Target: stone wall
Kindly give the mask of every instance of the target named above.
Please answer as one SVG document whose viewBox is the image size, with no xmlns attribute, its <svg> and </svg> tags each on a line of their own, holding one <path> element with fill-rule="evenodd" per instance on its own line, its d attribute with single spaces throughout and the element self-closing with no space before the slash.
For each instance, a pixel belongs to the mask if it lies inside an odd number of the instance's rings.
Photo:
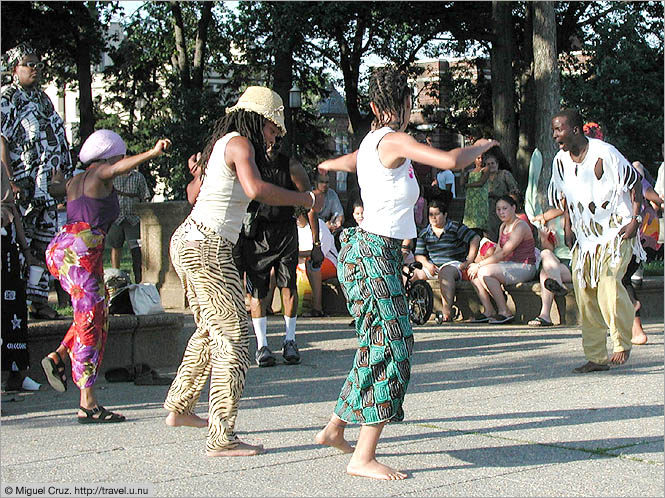
<svg viewBox="0 0 665 498">
<path fill-rule="evenodd" d="M 183 328 L 184 320 L 182 313 L 159 313 L 148 315 L 110 315 L 108 336 L 101 368 L 102 373 L 112 368 L 123 367 L 137 363 L 146 363 L 155 368 L 172 366 L 180 361 L 182 352 L 179 348 L 178 337 Z M 57 348 L 73 322 L 69 319 L 29 322 L 28 346 L 30 353 L 30 376 L 40 382 L 45 381 L 40 362 L 43 357 Z M 71 377 L 68 370 L 67 377 Z"/>
<path fill-rule="evenodd" d="M 186 307 L 186 301 L 181 283 L 170 261 L 169 248 L 171 236 L 191 211 L 191 205 L 185 201 L 172 201 L 160 203 L 141 203 L 136 205 L 136 210 L 141 219 L 141 230 L 143 282 L 154 283 L 160 293 L 162 303 L 165 308 L 182 309 Z"/>
<path fill-rule="evenodd" d="M 541 306 L 540 293 L 540 282 L 533 281 L 505 286 L 508 306 L 515 315 L 515 323 L 523 324 L 534 318 L 539 314 Z M 644 277 L 642 286 L 635 289 L 642 306 L 641 315 L 644 320 L 663 320 L 663 277 Z M 326 314 L 333 316 L 348 316 L 346 303 L 337 279 L 331 279 L 323 283 L 322 296 L 323 309 Z M 551 311 L 551 318 L 555 324 L 574 325 L 578 323 L 578 310 L 574 293 L 570 284 L 570 290 L 566 296 L 556 298 Z M 462 320 L 466 320 L 482 310 L 481 304 L 470 282 L 462 281 L 457 284 L 455 305 L 460 309 Z M 428 280 L 434 292 L 434 311 L 441 310 L 441 294 L 437 280 Z"/>
</svg>

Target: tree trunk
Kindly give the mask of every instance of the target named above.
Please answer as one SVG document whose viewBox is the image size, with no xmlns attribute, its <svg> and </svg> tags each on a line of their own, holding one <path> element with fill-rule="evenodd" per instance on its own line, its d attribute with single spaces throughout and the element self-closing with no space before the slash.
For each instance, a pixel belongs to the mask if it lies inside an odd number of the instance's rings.
<svg viewBox="0 0 665 498">
<path fill-rule="evenodd" d="M 174 33 L 176 54 L 174 54 L 173 58 L 176 64 L 177 69 L 184 87 L 189 89 L 190 83 L 190 77 L 189 60 L 187 56 L 184 21 L 183 20 L 180 2 L 172 0 L 170 2 L 174 20 Z"/>
<path fill-rule="evenodd" d="M 493 107 L 494 138 L 500 141 L 502 150 L 513 168 L 513 174 L 521 185 L 525 185 L 526 173 L 516 166 L 517 136 L 516 119 L 514 106 L 515 102 L 515 84 L 513 75 L 512 64 L 515 44 L 514 25 L 511 13 L 512 2 L 494 0 L 492 4 L 493 38 L 491 49 L 492 99 Z"/>
<path fill-rule="evenodd" d="M 297 133 L 295 128 L 294 111 L 289 105 L 289 92 L 293 84 L 293 53 L 286 42 L 278 45 L 275 54 L 275 64 L 273 70 L 273 88 L 275 92 L 279 94 L 282 99 L 284 104 L 285 118 L 287 133 L 281 150 L 286 154 L 290 154 L 294 151 L 293 146 L 297 141 L 296 137 Z"/>
<path fill-rule="evenodd" d="M 79 88 L 79 112 L 80 116 L 79 133 L 81 144 L 94 132 L 95 120 L 93 108 L 92 91 L 91 87 L 92 85 L 91 62 L 89 47 L 83 40 L 79 39 L 77 43 L 76 52 L 76 59 L 77 77 Z"/>
<path fill-rule="evenodd" d="M 519 125 L 519 138 L 517 156 L 517 164 L 526 171 L 528 171 L 531 156 L 535 147 L 535 108 L 536 102 L 535 88 L 533 80 L 533 45 L 532 41 L 533 23 L 533 4 L 527 1 L 525 8 L 524 33 L 528 34 L 524 40 L 522 58 L 522 72 L 520 76 L 520 102 Z"/>
<path fill-rule="evenodd" d="M 192 86 L 196 89 L 203 89 L 206 50 L 208 34 L 208 28 L 212 19 L 212 10 L 213 2 L 204 2 L 202 8 L 201 17 L 198 23 L 195 42 L 195 50 L 193 64 Z"/>
<path fill-rule="evenodd" d="M 543 158 L 543 166 L 538 185 L 538 194 L 544 208 L 547 204 L 547 189 L 551 176 L 551 164 L 557 149 L 551 137 L 551 118 L 560 108 L 560 85 L 556 38 L 556 23 L 554 2 L 547 1 L 533 3 L 534 14 L 533 22 L 534 77 L 536 97 L 536 147 L 541 151 Z"/>
</svg>

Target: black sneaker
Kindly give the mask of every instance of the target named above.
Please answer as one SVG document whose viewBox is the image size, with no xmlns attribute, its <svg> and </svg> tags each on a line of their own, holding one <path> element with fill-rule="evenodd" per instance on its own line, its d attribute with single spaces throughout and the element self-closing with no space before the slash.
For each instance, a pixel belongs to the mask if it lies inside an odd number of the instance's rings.
<svg viewBox="0 0 665 498">
<path fill-rule="evenodd" d="M 283 350 L 283 354 L 284 362 L 288 364 L 299 364 L 301 360 L 299 352 L 295 340 L 284 341 Z"/>
<path fill-rule="evenodd" d="M 259 367 L 270 367 L 275 365 L 276 361 L 275 357 L 268 347 L 265 346 L 256 351 L 255 358 L 256 362 Z"/>
</svg>

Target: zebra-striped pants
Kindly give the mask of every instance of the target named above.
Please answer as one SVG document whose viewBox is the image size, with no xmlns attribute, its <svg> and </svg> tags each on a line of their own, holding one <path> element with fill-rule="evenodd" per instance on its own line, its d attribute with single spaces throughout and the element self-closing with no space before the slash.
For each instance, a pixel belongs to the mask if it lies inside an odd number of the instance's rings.
<svg viewBox="0 0 665 498">
<path fill-rule="evenodd" d="M 197 328 L 189 341 L 176 376 L 169 390 L 164 406 L 167 410 L 180 414 L 191 414 L 210 373 L 209 412 L 207 450 L 226 450 L 237 446 L 237 439 L 234 430 L 238 407 L 250 362 L 246 311 L 242 286 L 232 255 L 232 244 L 209 229 L 195 223 L 188 218 L 173 234 L 170 245 L 170 254 L 173 265 L 182 282 Z M 197 230 L 204 235 L 203 240 L 189 240 L 188 233 Z"/>
</svg>

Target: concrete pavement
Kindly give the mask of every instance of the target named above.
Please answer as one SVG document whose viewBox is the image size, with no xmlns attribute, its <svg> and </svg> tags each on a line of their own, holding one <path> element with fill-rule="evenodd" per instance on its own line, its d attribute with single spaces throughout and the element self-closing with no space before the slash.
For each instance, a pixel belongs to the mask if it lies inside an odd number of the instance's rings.
<svg viewBox="0 0 665 498">
<path fill-rule="evenodd" d="M 162 404 L 168 386 L 139 386 L 129 383 L 98 382 L 98 399 L 108 408 L 120 411 L 130 419 L 122 424 L 84 426 L 75 422 L 78 391 L 69 381 L 69 391 L 60 395 L 45 385 L 40 392 L 3 396 L 0 434 L 2 497 L 8 484 L 38 483 L 119 484 L 149 483 L 156 496 L 663 496 L 663 437 L 664 431 L 663 322 L 647 324 L 649 344 L 634 348 L 628 363 L 609 371 L 582 375 L 571 374 L 571 369 L 584 363 L 579 330 L 562 327 L 536 329 L 520 326 L 454 324 L 417 326 L 412 376 L 404 407 L 406 422 L 387 425 L 378 448 L 378 460 L 410 474 L 404 482 L 382 482 L 348 476 L 344 470 L 350 456 L 314 444 L 313 436 L 327 422 L 355 351 L 355 338 L 347 317 L 319 319 L 299 319 L 297 337 L 303 359 L 300 366 L 250 367 L 236 427 L 241 437 L 251 443 L 263 443 L 269 451 L 265 455 L 242 458 L 209 458 L 204 455 L 205 429 L 165 427 Z M 283 334 L 283 318 L 269 317 L 269 343 L 275 352 Z M 179 341 L 182 350 L 193 325 L 189 314 Z M 208 396 L 205 390 L 196 413 L 205 416 Z M 347 437 L 352 443 L 357 438 L 359 426 L 349 426 Z M 177 365 L 159 372 L 174 375 Z"/>
</svg>

